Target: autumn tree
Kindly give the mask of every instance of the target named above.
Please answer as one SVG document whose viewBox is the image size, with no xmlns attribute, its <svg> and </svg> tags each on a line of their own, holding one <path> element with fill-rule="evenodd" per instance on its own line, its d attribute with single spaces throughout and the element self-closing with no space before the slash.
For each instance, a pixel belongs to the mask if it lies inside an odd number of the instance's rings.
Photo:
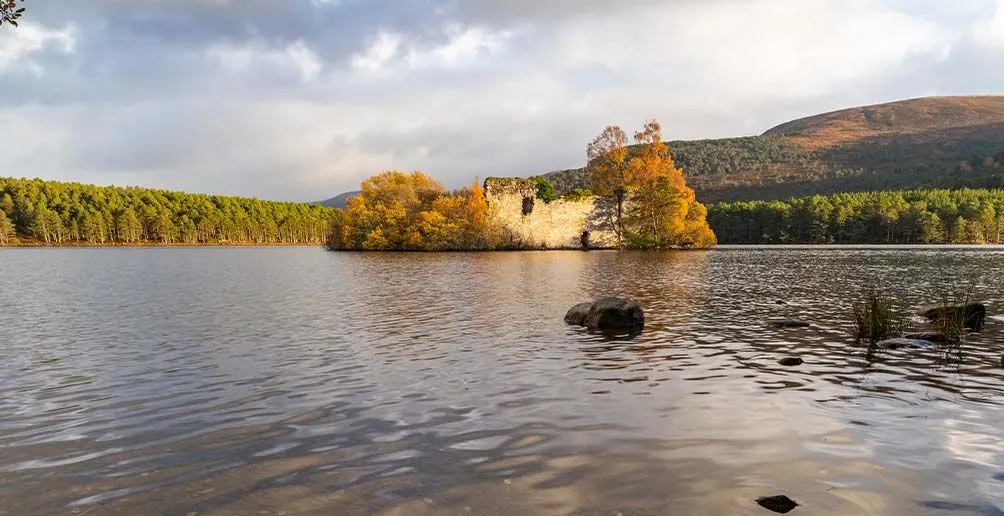
<svg viewBox="0 0 1004 516">
<path fill-rule="evenodd" d="M 620 242 L 623 225 L 623 206 L 629 183 L 627 172 L 627 136 L 619 126 L 609 126 L 587 146 L 587 168 L 590 178 L 590 187 L 593 193 L 602 197 L 613 197 L 616 203 L 616 211 L 614 223 L 614 227 Z"/>
<path fill-rule="evenodd" d="M 683 170 L 676 166 L 668 147 L 662 140 L 661 125 L 654 120 L 647 123 L 634 135 L 635 145 L 629 153 L 623 131 L 617 127 L 609 127 L 588 146 L 592 190 L 602 196 L 613 196 L 617 206 L 615 225 L 617 235 L 622 244 L 626 240 L 630 247 L 660 249 L 684 246 L 707 247 L 715 245 L 716 239 L 706 221 L 707 210 L 697 202 L 694 191 L 687 186 Z M 625 201 L 628 197 L 630 202 L 625 213 Z"/>
<path fill-rule="evenodd" d="M 17 20 L 21 17 L 25 10 L 25 7 L 18 7 L 18 5 L 23 5 L 23 0 L 0 0 L 0 25 L 6 23 L 15 27 L 19 26 Z"/>
<path fill-rule="evenodd" d="M 395 251 L 489 250 L 515 247 L 519 244 L 501 225 L 490 216 L 484 189 L 476 182 L 470 187 L 449 192 L 439 183 L 420 171 L 409 174 L 390 170 L 363 181 L 360 194 L 349 201 L 347 208 L 336 215 L 327 246 L 333 250 Z"/>
</svg>

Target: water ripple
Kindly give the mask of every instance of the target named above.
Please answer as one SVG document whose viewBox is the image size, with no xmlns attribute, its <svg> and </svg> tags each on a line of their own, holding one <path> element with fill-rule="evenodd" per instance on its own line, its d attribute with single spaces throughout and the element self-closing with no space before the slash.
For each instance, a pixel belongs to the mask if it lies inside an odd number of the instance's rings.
<svg viewBox="0 0 1004 516">
<path fill-rule="evenodd" d="M 786 491 L 816 514 L 996 514 L 1003 509 L 1000 432 L 1004 419 L 1002 252 L 977 250 L 725 249 L 709 253 L 538 253 L 459 255 L 378 255 L 334 254 L 305 249 L 0 250 L 0 448 L 0 503 L 13 514 L 43 515 L 102 508 L 93 514 L 330 514 L 335 507 L 346 514 L 756 514 L 750 501 L 765 492 Z M 958 350 L 890 350 L 870 358 L 853 344 L 847 314 L 854 297 L 878 277 L 910 307 L 936 300 L 946 287 L 943 271 L 964 268 L 994 312 L 985 331 Z M 563 310 L 578 302 L 607 295 L 632 296 L 647 308 L 648 329 L 638 338 L 609 338 L 562 325 Z M 765 324 L 770 319 L 810 320 L 809 329 L 776 329 Z M 777 364 L 788 355 L 805 360 L 797 369 Z"/>
</svg>

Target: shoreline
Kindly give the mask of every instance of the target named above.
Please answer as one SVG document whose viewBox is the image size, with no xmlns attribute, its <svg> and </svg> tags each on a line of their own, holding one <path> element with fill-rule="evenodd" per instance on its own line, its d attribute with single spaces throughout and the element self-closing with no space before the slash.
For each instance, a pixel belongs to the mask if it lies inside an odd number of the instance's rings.
<svg viewBox="0 0 1004 516">
<path fill-rule="evenodd" d="M 22 242 L 16 243 L 0 244 L 0 249 L 60 249 L 83 248 L 226 248 L 255 247 L 324 247 L 324 243 L 293 243 L 289 244 L 273 243 L 172 243 L 168 244 L 150 243 L 120 243 L 108 244 L 76 243 L 48 244 L 33 242 Z"/>
<path fill-rule="evenodd" d="M 935 250 L 965 249 L 980 250 L 1004 250 L 1004 244 L 881 244 L 859 243 L 837 244 L 720 244 L 711 248 L 685 248 L 642 250 L 607 248 L 592 248 L 587 250 L 569 247 L 561 248 L 501 249 L 485 250 L 376 250 L 330 249 L 319 243 L 295 243 L 291 244 L 263 243 L 173 243 L 169 244 L 143 243 L 90 244 L 86 243 L 58 244 L 46 244 L 31 242 L 0 244 L 0 249 L 74 249 L 155 248 L 278 248 L 304 247 L 319 248 L 328 252 L 354 254 L 462 254 L 567 252 L 704 252 L 717 250 L 730 251 L 749 249 L 768 250 L 793 250 L 808 249 L 823 250 L 862 249 L 887 250 L 902 249 Z"/>
</svg>

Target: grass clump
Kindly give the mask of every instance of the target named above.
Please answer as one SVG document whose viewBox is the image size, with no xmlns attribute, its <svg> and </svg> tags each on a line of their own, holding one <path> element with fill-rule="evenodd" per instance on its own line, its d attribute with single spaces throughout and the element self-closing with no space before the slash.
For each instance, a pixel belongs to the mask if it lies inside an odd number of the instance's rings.
<svg viewBox="0 0 1004 516">
<path fill-rule="evenodd" d="M 901 334 L 904 326 L 904 318 L 895 301 L 889 296 L 877 288 L 870 288 L 862 298 L 853 304 L 852 311 L 856 329 L 856 336 L 859 342 L 866 342 L 871 346 L 880 341 L 888 339 Z"/>
<path fill-rule="evenodd" d="M 932 322 L 933 330 L 942 335 L 948 344 L 959 344 L 964 342 L 971 331 L 980 331 L 984 323 L 985 313 L 980 305 L 974 304 L 974 286 L 970 285 L 961 291 L 953 294 L 942 293 L 940 302 L 933 309 L 929 309 L 925 315 Z"/>
</svg>

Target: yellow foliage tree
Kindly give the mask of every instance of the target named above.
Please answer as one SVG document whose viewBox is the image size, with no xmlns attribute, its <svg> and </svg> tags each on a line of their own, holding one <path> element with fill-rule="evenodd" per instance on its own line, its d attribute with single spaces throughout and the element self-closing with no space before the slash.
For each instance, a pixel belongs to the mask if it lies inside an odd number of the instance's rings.
<svg viewBox="0 0 1004 516">
<path fill-rule="evenodd" d="M 484 189 L 476 182 L 468 188 L 449 192 L 438 182 L 420 172 L 408 173 L 389 171 L 377 175 L 365 181 L 360 194 L 349 201 L 347 208 L 335 220 L 328 246 L 333 249 L 378 251 L 397 250 L 484 250 L 522 247 L 521 243 L 490 217 Z"/>
<path fill-rule="evenodd" d="M 710 247 L 716 244 L 716 239 L 706 220 L 707 210 L 696 199 L 694 191 L 687 186 L 683 171 L 676 166 L 668 147 L 662 140 L 661 125 L 653 119 L 634 135 L 636 146 L 628 153 L 623 131 L 616 127 L 608 127 L 589 147 L 592 188 L 599 195 L 613 196 L 618 204 L 615 226 L 619 238 L 625 239 L 630 247 L 661 249 L 679 247 Z M 627 213 L 624 213 L 624 199 L 630 196 Z"/>
</svg>

